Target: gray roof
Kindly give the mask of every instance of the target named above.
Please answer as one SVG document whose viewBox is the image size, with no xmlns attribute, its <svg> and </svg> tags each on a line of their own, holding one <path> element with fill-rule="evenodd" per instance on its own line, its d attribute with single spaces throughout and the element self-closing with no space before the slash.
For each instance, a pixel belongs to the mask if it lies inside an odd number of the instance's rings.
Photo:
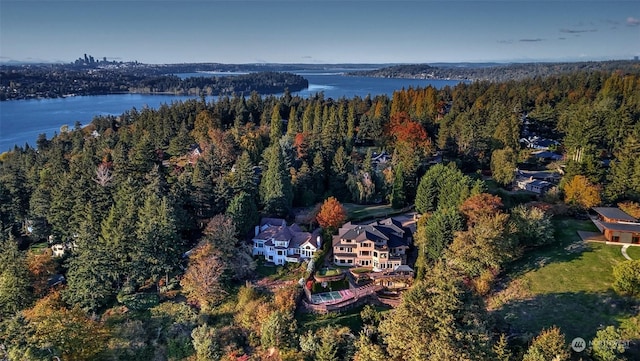
<svg viewBox="0 0 640 361">
<path fill-rule="evenodd" d="M 379 243 L 382 242 L 390 247 L 408 246 L 407 237 L 410 233 L 407 228 L 403 227 L 400 222 L 389 218 L 384 220 L 363 225 L 357 225 L 345 224 L 340 230 L 339 235 L 333 237 L 333 246 L 354 246 L 342 243 L 341 239 L 353 240 L 357 242 L 361 242 L 367 240 Z M 397 234 L 403 235 L 398 236 Z"/>
<path fill-rule="evenodd" d="M 618 223 L 614 223 L 602 222 L 602 225 L 607 229 L 618 231 L 637 233 L 640 233 L 640 224 Z"/>
<path fill-rule="evenodd" d="M 617 220 L 624 221 L 635 222 L 639 221 L 636 218 L 632 217 L 623 211 L 616 207 L 594 207 L 593 210 L 604 217 Z"/>
<path fill-rule="evenodd" d="M 406 265 L 400 265 L 394 269 L 394 271 L 401 272 L 413 272 L 413 270 L 410 266 Z"/>
</svg>

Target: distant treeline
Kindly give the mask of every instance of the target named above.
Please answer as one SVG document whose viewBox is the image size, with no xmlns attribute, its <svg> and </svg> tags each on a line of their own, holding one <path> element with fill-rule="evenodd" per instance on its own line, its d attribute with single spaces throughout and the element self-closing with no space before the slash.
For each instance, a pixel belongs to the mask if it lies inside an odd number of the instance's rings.
<svg viewBox="0 0 640 361">
<path fill-rule="evenodd" d="M 414 64 L 396 65 L 375 70 L 351 72 L 347 75 L 393 78 L 447 79 L 453 79 L 497 81 L 519 80 L 528 78 L 543 77 L 553 75 L 566 74 L 578 71 L 610 71 L 617 70 L 625 73 L 640 74 L 640 61 L 604 61 L 602 62 L 543 63 L 486 64 L 477 64 L 467 63 L 461 64 L 453 63 L 449 65 L 440 63 L 437 67 L 426 64 Z"/>
<path fill-rule="evenodd" d="M 195 71 L 193 67 L 163 68 L 161 73 L 158 66 L 135 65 L 127 63 L 119 66 L 93 67 L 66 65 L 41 65 L 7 66 L 0 67 L 0 100 L 39 98 L 54 98 L 72 95 L 98 95 L 122 93 L 167 93 L 187 95 L 216 95 L 257 91 L 262 94 L 282 93 L 287 88 L 291 91 L 299 91 L 308 87 L 308 81 L 301 76 L 290 73 L 270 72 L 259 72 L 236 76 L 218 77 L 198 77 L 183 79 L 171 74 L 173 70 Z"/>
<path fill-rule="evenodd" d="M 308 81 L 301 76 L 292 73 L 270 72 L 261 72 L 259 73 L 252 73 L 234 76 L 216 77 L 193 77 L 182 79 L 174 75 L 169 75 L 147 78 L 141 81 L 139 87 L 133 89 L 133 92 L 148 93 L 167 93 L 219 95 L 235 93 L 249 93 L 255 91 L 261 94 L 269 94 L 282 93 L 286 89 L 295 92 L 308 88 Z"/>
</svg>

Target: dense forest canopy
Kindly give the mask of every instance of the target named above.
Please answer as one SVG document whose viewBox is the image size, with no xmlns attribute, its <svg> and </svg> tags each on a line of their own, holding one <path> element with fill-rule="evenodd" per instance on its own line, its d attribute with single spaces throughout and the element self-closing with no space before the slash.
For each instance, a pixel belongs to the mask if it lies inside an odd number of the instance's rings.
<svg viewBox="0 0 640 361">
<path fill-rule="evenodd" d="M 163 105 L 157 109 L 132 109 L 119 116 L 98 116 L 89 124 L 49 138 L 41 135 L 35 147 L 17 147 L 0 155 L 0 239 L 2 246 L 0 281 L 0 339 L 12 359 L 50 359 L 52 353 L 65 359 L 177 359 L 404 360 L 494 360 L 512 351 L 482 302 L 501 266 L 550 241 L 550 216 L 537 208 L 526 208 L 507 192 L 489 192 L 481 174 L 509 174 L 528 158 L 519 141 L 525 130 L 559 141 L 556 151 L 565 155 L 564 179 L 580 176 L 600 187 L 601 202 L 640 201 L 640 76 L 637 71 L 578 71 L 567 74 L 498 83 L 485 81 L 436 89 L 432 87 L 398 90 L 391 96 L 340 98 L 283 96 L 225 95 L 209 103 L 203 98 Z M 383 316 L 370 307 L 362 311 L 363 333 L 354 336 L 349 329 L 327 326 L 301 334 L 294 318 L 297 289 L 282 289 L 272 294 L 242 283 L 255 275 L 256 264 L 245 241 L 260 215 L 292 219 L 294 207 L 311 207 L 328 198 L 360 204 L 391 203 L 395 209 L 414 204 L 422 215 L 415 238 L 418 253 L 416 282 L 396 309 Z M 513 349 L 517 356 L 532 360 L 566 341 L 552 328 L 533 340 L 530 349 Z M 33 246 L 59 243 L 72 249 L 63 261 L 34 256 Z M 57 290 L 43 285 L 51 274 L 64 274 L 67 285 Z M 391 160 L 383 164 L 372 160 L 384 150 Z M 168 77 L 152 86 L 165 87 L 178 80 Z M 561 193 L 547 200 L 561 202 Z"/>
</svg>

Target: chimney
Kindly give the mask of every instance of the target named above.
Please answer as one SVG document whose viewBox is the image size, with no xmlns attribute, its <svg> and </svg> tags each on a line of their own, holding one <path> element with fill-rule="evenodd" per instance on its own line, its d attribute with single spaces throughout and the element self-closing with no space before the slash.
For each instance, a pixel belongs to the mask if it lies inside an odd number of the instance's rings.
<svg viewBox="0 0 640 361">
<path fill-rule="evenodd" d="M 255 235 L 253 236 L 257 236 L 259 234 L 260 226 L 258 225 L 256 226 L 255 227 Z"/>
<path fill-rule="evenodd" d="M 317 237 L 317 247 L 319 250 L 322 246 L 322 242 L 321 237 L 319 234 Z"/>
</svg>

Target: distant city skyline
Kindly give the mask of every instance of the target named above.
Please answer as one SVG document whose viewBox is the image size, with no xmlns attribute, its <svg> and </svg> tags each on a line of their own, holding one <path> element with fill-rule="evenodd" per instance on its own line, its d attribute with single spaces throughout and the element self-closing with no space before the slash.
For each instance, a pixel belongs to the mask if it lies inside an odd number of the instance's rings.
<svg viewBox="0 0 640 361">
<path fill-rule="evenodd" d="M 61 1 L 0 0 L 0 62 L 71 62 L 87 53 L 101 60 L 132 61 L 153 64 L 211 62 L 224 63 L 405 63 L 466 62 L 592 61 L 630 59 L 640 56 L 640 4 L 637 0 L 617 1 L 575 0 L 536 1 L 526 0 L 500 1 L 315 1 L 311 0 L 213 1 L 136 0 L 132 1 L 72 0 Z"/>
</svg>

